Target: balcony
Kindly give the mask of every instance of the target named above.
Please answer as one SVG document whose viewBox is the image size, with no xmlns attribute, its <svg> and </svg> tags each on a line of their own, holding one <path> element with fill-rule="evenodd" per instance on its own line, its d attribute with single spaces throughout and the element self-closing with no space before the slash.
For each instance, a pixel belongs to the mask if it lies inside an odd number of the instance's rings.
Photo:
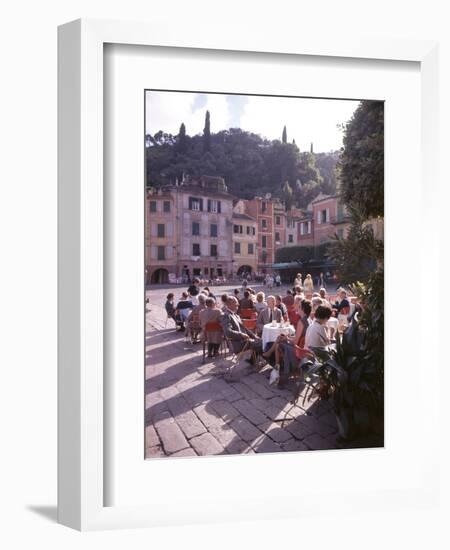
<svg viewBox="0 0 450 550">
<path fill-rule="evenodd" d="M 329 221 L 324 223 L 332 224 L 330 225 L 335 225 L 343 223 L 348 223 L 352 220 L 349 214 L 342 213 L 344 214 L 340 214 L 337 216 L 331 216 Z"/>
</svg>

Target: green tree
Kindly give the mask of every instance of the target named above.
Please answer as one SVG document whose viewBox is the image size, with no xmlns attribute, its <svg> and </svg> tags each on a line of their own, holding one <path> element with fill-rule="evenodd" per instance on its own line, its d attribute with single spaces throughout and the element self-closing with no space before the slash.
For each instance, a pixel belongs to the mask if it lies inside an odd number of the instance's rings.
<svg viewBox="0 0 450 550">
<path fill-rule="evenodd" d="M 286 126 L 283 127 L 282 138 L 282 143 L 285 144 L 287 143 L 287 133 Z"/>
<path fill-rule="evenodd" d="M 351 120 L 345 125 L 344 146 L 339 164 L 340 174 L 340 192 L 345 204 L 356 204 L 362 216 L 367 219 L 373 217 L 384 216 L 384 103 L 379 101 L 362 101 L 356 110 Z"/>
<path fill-rule="evenodd" d="M 210 120 L 210 114 L 208 110 L 206 112 L 205 118 L 205 122 L 203 134 L 203 147 L 205 152 L 209 152 L 211 147 L 211 141 Z"/>
<path fill-rule="evenodd" d="M 181 123 L 178 136 L 178 152 L 182 154 L 186 152 L 187 148 L 186 128 L 184 123 Z"/>
</svg>

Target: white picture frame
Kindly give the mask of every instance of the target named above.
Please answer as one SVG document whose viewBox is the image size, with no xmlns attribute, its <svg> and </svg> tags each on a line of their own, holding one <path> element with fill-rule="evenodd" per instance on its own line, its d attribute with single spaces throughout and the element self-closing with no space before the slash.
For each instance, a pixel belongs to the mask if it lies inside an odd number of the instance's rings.
<svg viewBox="0 0 450 550">
<path fill-rule="evenodd" d="M 229 35 L 213 32 L 182 34 L 175 24 L 170 30 L 157 24 L 92 20 L 79 20 L 60 27 L 58 37 L 59 52 L 58 69 L 59 100 L 58 199 L 59 340 L 58 361 L 58 517 L 60 523 L 81 530 L 152 526 L 183 522 L 183 518 L 172 510 L 156 510 L 146 505 L 105 506 L 105 496 L 109 490 L 104 477 L 104 417 L 105 405 L 103 331 L 104 254 L 103 135 L 104 92 L 103 67 L 105 44 L 121 44 L 268 53 L 367 60 L 406 61 L 420 63 L 421 94 L 422 184 L 431 193 L 439 188 L 436 171 L 438 104 L 438 46 L 434 41 L 358 40 L 346 41 L 340 38 L 302 36 L 271 39 L 249 31 Z M 408 502 L 436 502 L 439 479 L 435 470 L 417 485 L 392 494 L 391 505 L 401 506 Z M 267 517 L 267 502 L 260 498 L 250 513 L 248 506 L 233 501 L 234 513 L 225 519 Z M 424 211 L 426 239 L 432 242 L 437 231 L 431 209 Z M 420 250 L 427 260 L 438 262 L 437 248 L 421 246 Z M 220 494 L 216 496 L 216 510 L 211 510 L 206 519 L 221 518 Z M 285 515 L 300 515 L 309 513 L 306 507 L 301 506 Z M 437 349 L 428 348 L 430 363 L 437 362 Z M 428 413 L 431 424 L 436 419 L 437 411 L 431 407 Z M 205 517 L 196 518 L 187 513 L 184 521 L 204 521 Z"/>
</svg>

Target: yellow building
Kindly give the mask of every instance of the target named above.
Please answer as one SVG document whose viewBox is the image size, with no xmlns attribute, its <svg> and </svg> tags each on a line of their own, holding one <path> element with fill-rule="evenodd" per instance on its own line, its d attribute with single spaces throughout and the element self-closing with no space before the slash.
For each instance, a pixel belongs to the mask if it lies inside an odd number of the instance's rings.
<svg viewBox="0 0 450 550">
<path fill-rule="evenodd" d="M 241 276 L 247 273 L 254 273 L 257 269 L 257 251 L 258 235 L 257 220 L 246 213 L 246 201 L 242 199 L 236 202 L 233 208 L 232 221 L 233 226 L 232 231 L 233 267 L 234 274 Z"/>
<path fill-rule="evenodd" d="M 148 192 L 146 198 L 146 220 L 145 249 L 146 283 L 157 284 L 168 283 L 171 277 L 175 277 L 177 269 L 176 262 L 177 235 L 176 226 L 176 207 L 174 194 L 169 190 L 163 190 L 161 189 L 156 192 Z"/>
</svg>

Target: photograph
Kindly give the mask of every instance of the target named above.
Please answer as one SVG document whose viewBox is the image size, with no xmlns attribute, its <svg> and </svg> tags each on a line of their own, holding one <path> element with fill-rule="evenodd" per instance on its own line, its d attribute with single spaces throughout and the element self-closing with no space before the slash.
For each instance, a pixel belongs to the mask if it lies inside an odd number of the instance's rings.
<svg viewBox="0 0 450 550">
<path fill-rule="evenodd" d="M 145 270 L 145 347 L 144 446 L 146 459 L 285 452 L 322 451 L 384 447 L 384 102 L 367 99 L 346 99 L 147 89 L 144 94 L 144 119 Z"/>
</svg>

